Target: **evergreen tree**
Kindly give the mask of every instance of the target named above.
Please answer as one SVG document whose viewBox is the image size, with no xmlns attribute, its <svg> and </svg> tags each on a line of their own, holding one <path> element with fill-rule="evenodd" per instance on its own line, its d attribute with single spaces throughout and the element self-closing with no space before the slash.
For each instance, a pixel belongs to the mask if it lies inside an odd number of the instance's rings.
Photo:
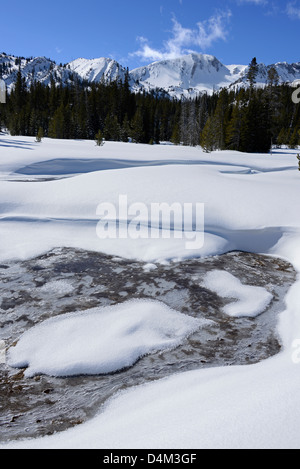
<svg viewBox="0 0 300 469">
<path fill-rule="evenodd" d="M 228 114 L 229 108 L 228 104 L 229 100 L 228 101 L 229 96 L 227 90 L 223 89 L 219 94 L 217 103 L 213 117 L 211 121 L 211 125 L 213 126 L 214 140 L 214 146 L 219 149 L 225 149 L 226 132 L 226 128 L 228 124 Z"/>
<path fill-rule="evenodd" d="M 277 71 L 275 67 L 273 66 L 269 68 L 267 76 L 267 82 L 268 86 L 272 88 L 276 86 L 278 86 L 279 80 L 279 76 Z"/>
<path fill-rule="evenodd" d="M 180 125 L 180 139 L 184 146 L 189 144 L 188 125 L 189 120 L 188 118 L 189 114 L 188 109 L 188 101 L 183 101 L 181 105 Z"/>
<path fill-rule="evenodd" d="M 65 124 L 64 107 L 62 103 L 55 111 L 53 116 L 50 121 L 49 125 L 49 129 L 48 133 L 50 138 L 65 138 Z"/>
<path fill-rule="evenodd" d="M 180 133 L 179 122 L 175 123 L 171 137 L 171 139 L 170 139 L 173 144 L 178 145 L 180 144 Z"/>
<path fill-rule="evenodd" d="M 41 142 L 43 137 L 44 137 L 44 135 L 42 127 L 39 127 L 38 134 L 37 132 L 36 138 L 36 142 Z"/>
<path fill-rule="evenodd" d="M 255 56 L 250 62 L 247 74 L 247 79 L 249 82 L 250 86 L 250 90 L 252 90 L 256 81 L 256 77 L 258 73 L 258 66 L 257 61 Z"/>
<path fill-rule="evenodd" d="M 180 120 L 181 110 L 181 106 L 175 104 L 174 121 L 173 119 L 172 127 L 172 131 L 171 135 L 170 140 L 173 144 L 178 145 L 181 143 L 180 126 Z M 198 135 L 198 139 L 199 141 L 199 137 Z"/>
<path fill-rule="evenodd" d="M 300 156 L 298 152 L 297 156 L 298 164 L 298 169 L 300 172 Z"/>
<path fill-rule="evenodd" d="M 188 130 L 187 128 L 188 134 L 188 145 L 191 146 L 197 146 L 199 143 L 200 126 L 199 125 L 198 114 L 196 108 L 196 102 L 197 101 L 193 100 L 189 102 L 188 111 Z"/>
<path fill-rule="evenodd" d="M 299 132 L 299 131 L 296 127 L 291 135 L 289 142 L 289 148 L 293 149 L 297 148 L 300 143 Z"/>
<path fill-rule="evenodd" d="M 131 130 L 129 121 L 127 113 L 126 112 L 120 131 L 120 137 L 121 141 L 126 142 L 128 142 L 128 140 L 130 136 L 130 132 Z"/>
<path fill-rule="evenodd" d="M 10 96 L 10 103 L 11 111 L 9 119 L 8 127 L 12 135 L 26 135 L 26 112 L 25 108 L 27 95 L 26 90 L 25 80 L 22 76 L 20 67 L 19 67 L 15 84 Z"/>
<path fill-rule="evenodd" d="M 240 150 L 241 140 L 242 122 L 242 118 L 245 111 L 245 107 L 247 104 L 247 95 L 243 87 L 238 93 L 232 105 L 231 115 L 226 129 L 226 137 L 225 135 L 226 148 L 233 150 Z"/>
<path fill-rule="evenodd" d="M 215 137 L 215 131 L 214 133 L 215 127 L 214 120 L 212 116 L 210 116 L 207 120 L 207 121 L 201 134 L 200 140 L 200 144 L 206 153 L 216 150 L 218 148 L 217 145 Z"/>
<path fill-rule="evenodd" d="M 131 125 L 131 132 L 133 140 L 137 143 L 145 143 L 144 140 L 144 128 L 143 115 L 141 111 L 141 108 L 138 108 L 132 120 Z"/>
<path fill-rule="evenodd" d="M 289 131 L 284 128 L 282 128 L 279 133 L 277 139 L 277 146 L 280 147 L 283 145 L 286 145 L 289 141 Z"/>
<path fill-rule="evenodd" d="M 103 146 L 105 141 L 104 140 L 103 134 L 100 129 L 99 130 L 95 136 L 95 141 L 97 146 Z"/>
<path fill-rule="evenodd" d="M 271 146 L 271 138 L 269 122 L 269 115 L 267 101 L 263 97 L 261 91 L 259 89 L 251 95 L 248 105 L 245 108 L 242 117 L 240 151 L 253 153 L 258 152 L 264 153 L 269 151 Z"/>
<path fill-rule="evenodd" d="M 118 141 L 120 140 L 120 127 L 118 121 L 117 116 L 109 113 L 106 117 L 105 120 L 103 132 L 105 140 Z"/>
<path fill-rule="evenodd" d="M 295 146 L 299 145 L 300 107 L 291 101 L 291 89 L 287 84 L 279 85 L 276 75 L 276 69 L 270 68 L 268 74 L 268 85 L 262 89 L 254 89 L 258 66 L 254 58 L 249 67 L 249 76 L 250 88 L 236 91 L 222 90 L 211 95 L 203 94 L 194 99 L 173 100 L 159 92 L 144 93 L 131 93 L 129 85 L 129 74 L 123 81 L 119 80 L 108 84 L 103 83 L 72 82 L 66 86 L 60 85 L 52 78 L 49 86 L 34 81 L 28 90 L 20 69 L 16 75 L 16 81 L 12 91 L 7 97 L 7 104 L 1 107 L 1 127 L 7 127 L 12 134 L 37 136 L 39 129 L 43 129 L 44 135 L 55 138 L 94 139 L 99 130 L 107 140 L 127 141 L 130 136 L 134 141 L 144 143 L 166 141 L 171 141 L 176 144 L 193 145 L 201 144 L 207 152 L 217 149 L 228 149 L 251 152 L 269 152 L 271 140 L 278 145 L 285 144 Z"/>
</svg>

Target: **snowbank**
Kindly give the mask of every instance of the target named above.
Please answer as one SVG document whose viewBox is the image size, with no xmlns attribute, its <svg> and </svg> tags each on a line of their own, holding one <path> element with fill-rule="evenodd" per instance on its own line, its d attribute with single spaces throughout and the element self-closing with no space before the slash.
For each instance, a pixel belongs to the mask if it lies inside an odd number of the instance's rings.
<svg viewBox="0 0 300 469">
<path fill-rule="evenodd" d="M 253 155 L 234 152 L 215 152 L 208 155 L 197 149 L 169 146 L 154 146 L 106 143 L 100 150 L 90 142 L 43 141 L 40 145 L 33 143 L 33 139 L 5 137 L 4 146 L 0 146 L 0 259 L 23 258 L 39 254 L 57 246 L 68 246 L 100 251 L 117 256 L 142 259 L 150 263 L 187 257 L 213 255 L 235 249 L 280 256 L 291 262 L 299 274 L 297 282 L 292 286 L 286 298 L 286 308 L 279 317 L 278 330 L 282 343 L 282 352 L 272 358 L 250 366 L 207 369 L 179 374 L 166 379 L 130 390 L 114 397 L 94 419 L 75 428 L 50 437 L 1 445 L 2 448 L 233 448 L 299 448 L 300 420 L 299 390 L 300 386 L 299 364 L 293 359 L 300 336 L 300 213 L 297 203 L 300 198 L 300 179 L 295 152 L 291 150 L 282 150 L 269 155 Z M 148 206 L 152 201 L 205 203 L 205 241 L 203 248 L 187 252 L 184 239 L 131 239 L 99 240 L 96 235 L 97 207 L 100 202 L 108 201 L 117 204 L 119 194 L 126 194 L 130 203 L 141 202 Z M 25 166 L 58 158 L 118 159 L 134 161 L 166 160 L 165 165 L 134 167 L 134 162 L 131 168 L 91 172 L 68 177 L 46 182 L 25 182 L 30 177 L 15 172 Z M 265 294 L 257 297 L 257 291 L 250 297 L 247 289 L 246 304 L 256 313 L 263 308 L 269 298 Z M 220 294 L 227 294 L 234 280 L 227 278 L 222 288 L 217 285 Z M 25 357 L 17 357 L 20 365 L 31 361 L 33 356 L 31 352 Z M 244 295 L 245 289 L 235 282 L 237 297 Z M 122 328 L 121 335 L 126 342 L 127 335 Z M 45 360 L 44 367 L 52 365 Z M 161 344 L 160 331 L 157 332 Z"/>
<path fill-rule="evenodd" d="M 99 448 L 108 449 L 130 449 L 134 448 L 149 449 L 212 449 L 299 448 L 299 427 L 300 411 L 298 403 L 299 375 L 278 357 L 256 365 L 205 369 L 178 374 L 147 385 L 137 387 L 128 392 L 121 393 L 111 400 L 99 415 L 83 425 L 49 437 L 9 444 L 0 447 L 38 449 L 71 448 L 95 449 Z"/>
<path fill-rule="evenodd" d="M 223 298 L 235 299 L 238 300 L 228 304 L 222 310 L 230 316 L 238 317 L 247 316 L 254 317 L 262 313 L 267 307 L 272 300 L 273 295 L 263 288 L 255 286 L 244 285 L 235 277 L 226 271 L 214 270 L 214 271 L 207 273 L 202 284 L 205 287 L 213 291 Z"/>
<path fill-rule="evenodd" d="M 142 356 L 149 353 L 173 348 L 177 346 L 189 335 L 200 327 L 203 321 L 180 313 L 157 301 L 135 300 L 118 305 L 101 308 L 95 308 L 82 312 L 66 314 L 54 317 L 39 324 L 23 334 L 16 346 L 10 348 L 8 354 L 8 364 L 13 367 L 26 367 L 25 376 L 31 377 L 37 374 L 46 374 L 54 376 L 68 376 L 84 374 L 103 374 L 113 372 L 132 365 Z"/>
<path fill-rule="evenodd" d="M 299 214 L 294 211 L 299 191 L 299 179 L 296 156 L 292 154 L 256 155 L 240 154 L 236 152 L 215 152 L 209 155 L 196 148 L 126 144 L 108 142 L 100 149 L 92 142 L 61 141 L 46 139 L 40 144 L 35 144 L 28 138 L 19 139 L 8 137 L 9 145 L 0 148 L 0 185 L 1 235 L 0 256 L 2 260 L 14 258 L 23 259 L 44 253 L 58 246 L 77 247 L 129 258 L 140 259 L 150 263 L 167 259 L 220 254 L 234 249 L 255 252 L 269 252 L 285 233 L 300 228 Z M 161 236 L 157 239 L 132 238 L 120 239 L 99 239 L 95 230 L 100 218 L 96 211 L 99 204 L 108 202 L 119 208 L 119 195 L 126 195 L 129 205 L 142 204 L 150 211 L 151 203 L 178 203 L 205 204 L 205 244 L 199 249 L 186 249 L 186 238 L 177 239 L 173 236 L 166 240 Z M 55 175 L 59 179 L 38 182 L 33 175 L 21 175 L 15 172 L 26 166 L 58 159 L 70 159 L 74 168 L 84 154 L 88 160 L 83 174 L 66 176 L 63 164 Z M 96 161 L 104 164 L 111 160 L 131 161 L 131 168 L 90 171 L 92 162 Z M 149 227 L 149 219 L 144 219 L 144 227 Z M 52 176 L 39 173 L 39 177 Z"/>
</svg>

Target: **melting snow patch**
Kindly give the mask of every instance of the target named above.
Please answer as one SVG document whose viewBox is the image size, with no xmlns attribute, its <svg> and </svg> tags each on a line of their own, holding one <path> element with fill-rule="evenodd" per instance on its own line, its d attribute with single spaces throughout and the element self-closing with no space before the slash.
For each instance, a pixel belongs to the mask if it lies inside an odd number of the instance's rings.
<svg viewBox="0 0 300 469">
<path fill-rule="evenodd" d="M 220 270 L 215 270 L 210 272 L 206 275 L 202 284 L 203 286 L 216 293 L 223 298 L 233 298 L 237 300 L 227 305 L 223 309 L 224 313 L 236 317 L 248 316 L 253 317 L 257 316 L 265 310 L 272 300 L 273 296 L 263 287 L 244 285 L 238 279 L 228 272 Z"/>
<path fill-rule="evenodd" d="M 56 376 L 67 376 L 83 374 L 101 374 L 113 372 L 132 365 L 142 356 L 154 352 L 177 347 L 184 339 L 203 325 L 207 321 L 182 314 L 157 301 L 145 300 L 133 300 L 121 304 L 105 307 L 94 308 L 86 311 L 64 314 L 44 321 L 23 334 L 15 347 L 10 348 L 8 352 L 8 365 L 20 368 L 27 367 L 24 375 L 30 377 L 40 373 Z"/>
<path fill-rule="evenodd" d="M 73 292 L 74 288 L 70 283 L 64 280 L 59 280 L 55 281 L 52 281 L 45 284 L 40 288 L 40 291 L 47 293 L 49 293 L 61 295 L 69 294 L 69 293 Z"/>
<path fill-rule="evenodd" d="M 4 340 L 0 340 L 0 364 L 4 364 L 6 361 L 6 349 L 5 342 Z"/>
<path fill-rule="evenodd" d="M 146 272 L 149 272 L 158 268 L 157 267 L 155 264 L 151 263 L 147 263 L 143 266 L 143 270 Z"/>
</svg>

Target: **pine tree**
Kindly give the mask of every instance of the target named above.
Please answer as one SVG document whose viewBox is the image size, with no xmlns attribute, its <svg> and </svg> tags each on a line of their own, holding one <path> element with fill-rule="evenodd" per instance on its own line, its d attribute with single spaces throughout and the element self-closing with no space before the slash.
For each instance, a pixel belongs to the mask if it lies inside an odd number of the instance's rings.
<svg viewBox="0 0 300 469">
<path fill-rule="evenodd" d="M 95 136 L 95 141 L 97 146 L 103 146 L 105 142 L 104 137 L 103 139 L 103 135 L 100 129 L 99 130 Z"/>
<path fill-rule="evenodd" d="M 132 135 L 133 140 L 137 143 L 145 143 L 144 140 L 144 128 L 143 115 L 141 111 L 141 108 L 138 108 L 131 123 Z"/>
<path fill-rule="evenodd" d="M 227 90 L 223 89 L 219 94 L 218 100 L 211 124 L 213 125 L 214 139 L 214 145 L 219 149 L 225 149 L 226 129 L 228 122 L 228 112 L 229 108 L 228 103 L 228 98 L 229 98 Z"/>
<path fill-rule="evenodd" d="M 26 135 L 26 113 L 25 108 L 26 104 L 27 92 L 25 82 L 25 80 L 22 76 L 20 67 L 19 67 L 15 84 L 10 96 L 10 104 L 12 111 L 10 114 L 9 123 L 8 127 L 12 135 Z"/>
<path fill-rule="evenodd" d="M 245 107 L 247 104 L 247 96 L 246 91 L 242 88 L 238 93 L 233 102 L 231 115 L 226 129 L 226 137 L 225 135 L 226 148 L 233 150 L 239 151 L 240 149 L 241 138 L 242 120 L 243 113 L 245 112 Z"/>
<path fill-rule="evenodd" d="M 215 137 L 215 125 L 214 120 L 212 116 L 210 116 L 207 120 L 207 121 L 201 134 L 200 139 L 200 144 L 202 147 L 204 151 L 208 153 L 217 149 L 217 145 Z"/>
<path fill-rule="evenodd" d="M 262 153 L 266 153 L 270 150 L 271 144 L 271 140 L 268 104 L 260 89 L 251 94 L 249 102 L 245 108 L 242 116 L 241 127 L 241 134 L 240 151 L 253 153 L 257 152 Z"/>
<path fill-rule="evenodd" d="M 56 110 L 53 116 L 50 121 L 49 126 L 49 137 L 52 138 L 66 138 L 65 131 L 65 119 L 63 102 Z"/>
<path fill-rule="evenodd" d="M 38 134 L 37 132 L 36 138 L 36 142 L 41 142 L 43 137 L 44 137 L 44 135 L 42 127 L 39 127 Z"/>
<path fill-rule="evenodd" d="M 191 146 L 197 146 L 199 143 L 200 126 L 199 125 L 198 114 L 196 110 L 196 104 L 195 100 L 193 100 L 189 102 L 188 111 L 188 120 L 187 125 L 188 125 L 187 129 L 188 137 L 188 145 Z"/>
<path fill-rule="evenodd" d="M 110 113 L 106 116 L 103 132 L 105 140 L 118 141 L 120 140 L 120 132 L 121 134 L 120 126 L 118 122 L 117 116 Z"/>
<path fill-rule="evenodd" d="M 180 126 L 180 139 L 184 146 L 185 145 L 189 145 L 189 135 L 188 131 L 189 115 L 189 102 L 187 101 L 183 101 L 181 105 Z"/>
<path fill-rule="evenodd" d="M 120 135 L 121 141 L 126 142 L 128 142 L 128 140 L 130 136 L 130 125 L 127 113 L 126 112 L 120 131 Z"/>
<path fill-rule="evenodd" d="M 299 135 L 299 131 L 296 127 L 291 135 L 289 142 L 289 148 L 293 149 L 297 148 L 300 143 Z"/>
<path fill-rule="evenodd" d="M 180 144 L 180 131 L 179 124 L 177 121 L 174 126 L 172 134 L 170 139 L 173 144 L 178 145 Z"/>
<path fill-rule="evenodd" d="M 254 85 L 256 81 L 256 77 L 258 73 L 258 66 L 257 61 L 255 56 L 250 63 L 249 66 L 247 74 L 247 80 L 248 80 L 250 85 L 250 89 L 253 89 Z"/>
<path fill-rule="evenodd" d="M 298 164 L 298 169 L 300 172 L 300 155 L 298 152 L 297 156 Z"/>
<path fill-rule="evenodd" d="M 269 68 L 267 76 L 267 82 L 268 86 L 272 88 L 276 86 L 278 86 L 279 80 L 279 76 L 277 71 L 275 67 L 273 66 Z"/>
<path fill-rule="evenodd" d="M 289 140 L 288 134 L 289 132 L 284 128 L 282 128 L 279 133 L 277 137 L 277 146 L 280 147 L 287 144 Z"/>
</svg>

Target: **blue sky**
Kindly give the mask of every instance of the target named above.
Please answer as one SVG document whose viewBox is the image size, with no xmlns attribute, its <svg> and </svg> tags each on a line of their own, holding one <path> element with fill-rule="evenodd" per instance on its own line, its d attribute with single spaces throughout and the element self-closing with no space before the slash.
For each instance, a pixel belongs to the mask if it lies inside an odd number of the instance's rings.
<svg viewBox="0 0 300 469">
<path fill-rule="evenodd" d="M 280 61 L 300 62 L 300 0 L 214 0 L 208 1 L 194 0 L 105 0 L 84 2 L 75 0 L 53 0 L 49 2 L 25 1 L 16 0 L 11 3 L 6 3 L 7 13 L 2 4 L 1 38 L 0 51 L 23 56 L 46 56 L 58 62 L 66 63 L 78 57 L 92 58 L 99 57 L 111 57 L 130 69 L 158 60 L 178 56 L 191 51 L 207 53 L 214 55 L 225 64 L 248 64 L 254 56 L 261 62 L 268 64 Z"/>
</svg>

